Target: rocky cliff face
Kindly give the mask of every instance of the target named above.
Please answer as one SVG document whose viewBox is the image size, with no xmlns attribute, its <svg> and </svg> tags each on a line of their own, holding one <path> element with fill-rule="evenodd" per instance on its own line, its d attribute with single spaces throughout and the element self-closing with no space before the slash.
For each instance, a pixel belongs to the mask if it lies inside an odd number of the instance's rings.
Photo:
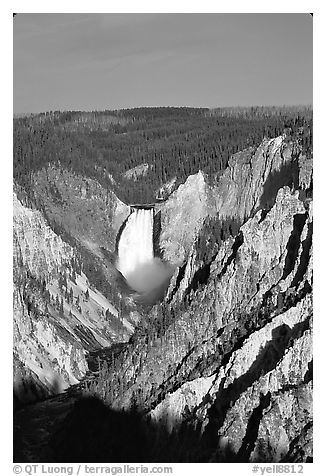
<svg viewBox="0 0 326 476">
<path fill-rule="evenodd" d="M 257 149 L 250 149 L 238 153 L 231 157 L 227 168 L 221 177 L 215 179 L 215 183 L 210 183 L 202 172 L 192 176 L 172 194 L 166 202 L 156 207 L 161 217 L 161 228 L 160 245 L 165 259 L 173 264 L 179 264 L 184 262 L 205 219 L 211 217 L 221 222 L 230 219 L 236 220 L 240 225 L 258 209 L 269 209 L 274 202 L 278 189 L 283 186 L 288 185 L 299 188 L 299 180 L 303 189 L 309 189 L 311 182 L 312 160 L 307 160 L 297 142 L 289 140 L 286 136 L 281 136 L 274 139 L 265 139 Z"/>
<path fill-rule="evenodd" d="M 160 212 L 161 230 L 159 241 L 160 247 L 163 252 L 163 258 L 173 265 L 181 265 L 185 260 L 196 235 L 198 232 L 208 212 L 208 195 L 206 182 L 203 174 L 200 171 L 198 174 L 190 176 L 185 183 L 180 185 L 178 189 L 173 193 L 165 203 L 155 208 Z"/>
<path fill-rule="evenodd" d="M 110 410 L 83 401 L 70 408 L 60 426 L 47 430 L 46 451 L 33 456 L 34 460 L 70 461 L 72 456 L 79 462 L 88 453 L 90 460 L 109 454 L 113 461 L 125 461 L 129 454 L 131 461 L 216 462 L 298 462 L 311 461 L 312 453 L 312 174 L 311 160 L 306 160 L 297 141 L 282 137 L 264 141 L 258 149 L 245 151 L 232 157 L 225 172 L 212 183 L 201 173 L 191 177 L 173 193 L 166 202 L 156 206 L 156 212 L 160 214 L 160 244 L 163 258 L 177 267 L 163 302 L 149 309 L 128 345 L 100 368 L 98 377 L 84 384 L 82 396 L 96 395 Z M 141 441 L 140 452 L 119 454 L 119 445 L 126 441 L 134 448 Z M 80 416 L 90 412 L 80 439 Z M 31 411 L 28 424 L 36 428 L 40 423 Z"/>
<path fill-rule="evenodd" d="M 107 297 L 117 308 L 124 307 L 125 314 L 130 316 L 132 311 L 123 296 L 128 293 L 129 289 L 121 274 L 116 270 L 117 248 L 117 243 L 122 226 L 131 212 L 130 207 L 120 201 L 113 191 L 114 181 L 107 177 L 108 183 L 107 189 L 92 178 L 78 174 L 64 168 L 59 163 L 55 165 L 50 165 L 33 173 L 32 182 L 32 191 L 34 204 L 40 210 L 55 233 L 72 246 L 78 256 L 90 284 Z"/>
<path fill-rule="evenodd" d="M 14 369 L 14 391 L 17 398 L 21 402 L 33 400 L 45 395 L 62 392 L 66 388 L 78 382 L 87 372 L 86 352 L 93 349 L 109 346 L 113 343 L 127 340 L 133 331 L 133 326 L 123 318 L 110 302 L 96 289 L 91 287 L 86 276 L 80 269 L 75 250 L 52 231 L 45 221 L 41 212 L 23 206 L 14 194 Z"/>
<path fill-rule="evenodd" d="M 167 259 L 176 263 L 186 258 L 185 264 L 176 271 L 163 305 L 153 308 L 150 315 L 152 329 L 147 336 L 138 335 L 119 358 L 120 371 L 115 367 L 103 374 L 97 386 L 91 386 L 91 391 L 106 393 L 106 402 L 116 410 L 136 408 L 154 424 L 158 447 L 152 449 L 157 459 L 172 458 L 177 461 L 309 461 L 312 456 L 311 437 L 312 415 L 312 232 L 311 163 L 304 161 L 297 143 L 288 143 L 283 137 L 270 141 L 265 141 L 255 153 L 238 154 L 230 160 L 229 167 L 214 187 L 209 187 L 201 174 L 191 178 L 173 194 L 162 207 L 162 227 L 161 242 Z M 241 223 L 238 231 L 224 240 L 215 252 L 203 260 L 196 239 L 205 217 L 215 211 L 218 219 L 232 216 Z"/>
<path fill-rule="evenodd" d="M 103 249 L 109 252 L 115 252 L 115 238 L 122 224 L 130 212 L 130 208 L 118 199 L 112 191 L 105 189 L 95 180 L 75 174 L 58 166 L 50 165 L 33 175 L 33 188 L 36 201 L 42 206 L 51 222 L 57 226 L 60 233 L 66 233 L 91 252 L 100 257 L 103 255 Z"/>
</svg>

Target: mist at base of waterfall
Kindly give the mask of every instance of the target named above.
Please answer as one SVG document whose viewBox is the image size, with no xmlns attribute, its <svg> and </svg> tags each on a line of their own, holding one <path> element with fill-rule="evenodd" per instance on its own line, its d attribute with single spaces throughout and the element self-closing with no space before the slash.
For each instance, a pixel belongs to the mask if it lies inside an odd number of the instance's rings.
<svg viewBox="0 0 326 476">
<path fill-rule="evenodd" d="M 153 234 L 154 218 L 154 209 L 133 208 L 130 214 L 122 227 L 118 247 L 118 258 L 116 266 L 124 277 L 129 287 L 133 292 L 133 297 L 135 301 L 151 304 L 156 302 L 162 299 L 167 288 L 174 269 L 171 265 L 154 256 Z"/>
<path fill-rule="evenodd" d="M 160 258 L 154 258 L 143 263 L 139 263 L 133 270 L 128 272 L 124 276 L 129 286 L 135 291 L 140 294 L 139 299 L 147 302 L 152 301 L 156 301 L 162 299 L 167 288 L 174 269 L 171 265 L 164 263 Z"/>
</svg>

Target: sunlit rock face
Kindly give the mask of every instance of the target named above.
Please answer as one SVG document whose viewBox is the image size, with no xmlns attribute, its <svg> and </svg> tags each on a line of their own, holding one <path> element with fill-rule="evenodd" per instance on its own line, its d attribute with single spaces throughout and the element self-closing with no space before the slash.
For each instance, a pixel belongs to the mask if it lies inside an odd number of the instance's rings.
<svg viewBox="0 0 326 476">
<path fill-rule="evenodd" d="M 115 239 L 117 232 L 129 214 L 130 210 L 128 206 L 119 200 L 110 187 L 105 188 L 97 181 L 79 174 L 73 173 L 59 166 L 51 164 L 33 174 L 33 191 L 38 203 L 42 203 L 42 207 L 46 212 L 48 219 L 53 223 L 59 225 L 60 234 L 64 231 L 96 256 L 101 257 L 103 249 L 114 254 L 115 248 Z"/>
<path fill-rule="evenodd" d="M 179 266 L 185 262 L 192 248 L 194 241 L 206 218 L 211 217 L 217 218 L 221 221 L 228 219 L 233 219 L 238 221 L 240 225 L 260 208 L 270 208 L 275 200 L 278 189 L 290 182 L 293 174 L 298 170 L 300 186 L 307 189 L 311 182 L 311 161 L 306 158 L 295 141 L 291 142 L 284 135 L 271 139 L 264 139 L 257 149 L 249 148 L 230 157 L 228 166 L 221 176 L 209 182 L 207 176 L 200 171 L 196 174 L 188 177 L 185 183 L 179 186 L 164 203 L 156 205 L 156 209 L 160 211 L 161 219 L 160 247 L 165 260 L 172 264 Z"/>
<path fill-rule="evenodd" d="M 30 388 L 34 388 L 34 399 L 41 388 L 43 393 L 56 393 L 75 383 L 86 373 L 87 367 L 84 350 L 80 342 L 64 329 L 62 325 L 58 325 L 52 320 L 50 304 L 46 312 L 44 302 L 36 287 L 28 290 L 30 279 L 41 280 L 50 285 L 59 271 L 69 265 L 74 255 L 73 249 L 54 233 L 44 221 L 41 212 L 24 207 L 14 194 L 14 323 L 14 358 L 17 364 L 14 368 L 14 390 L 20 400 L 29 400 Z"/>
<path fill-rule="evenodd" d="M 191 177 L 160 206 L 161 226 L 160 243 L 165 259 L 176 263 L 185 259 L 184 264 L 176 270 L 164 299 L 164 306 L 153 306 L 150 315 L 151 322 L 159 322 L 158 331 L 148 338 L 140 339 L 129 353 L 125 353 L 122 368 L 114 369 L 124 379 L 124 393 L 118 391 L 120 383 L 114 371 L 109 375 L 110 389 L 106 401 L 117 410 L 128 410 L 135 405 L 147 414 L 157 430 L 158 445 L 165 446 L 161 456 L 173 453 L 179 462 L 227 461 L 276 462 L 286 461 L 307 462 L 312 459 L 312 225 L 313 221 L 311 188 L 312 164 L 302 156 L 297 144 L 288 144 L 281 138 L 263 142 L 255 153 L 244 152 L 230 159 L 229 166 L 215 186 L 208 185 L 201 173 Z M 204 219 L 215 214 L 216 219 L 235 218 L 240 222 L 239 230 L 224 239 L 210 256 L 203 259 L 195 239 Z M 292 183 L 287 179 L 298 168 Z"/>
<path fill-rule="evenodd" d="M 147 461 L 204 462 L 248 462 L 281 463 L 310 462 L 312 458 L 312 241 L 313 214 L 311 189 L 312 163 L 303 156 L 299 144 L 289 143 L 282 137 L 264 141 L 256 151 L 245 151 L 230 158 L 228 167 L 215 183 L 209 183 L 201 172 L 191 177 L 162 203 L 155 205 L 155 213 L 160 215 L 160 232 L 157 239 L 164 260 L 178 265 L 162 303 L 152 307 L 144 317 L 145 326 L 125 348 L 121 359 L 99 372 L 99 377 L 90 384 L 90 395 L 96 395 L 115 411 L 115 415 L 144 414 L 142 424 L 149 436 L 146 448 Z M 119 258 L 129 281 L 142 268 L 156 261 L 151 242 L 152 228 L 146 225 L 151 220 L 152 212 L 144 210 L 143 217 L 134 210 L 120 233 Z M 218 238 L 208 230 L 200 236 L 206 217 L 215 217 L 217 221 L 235 218 L 239 223 L 239 229 L 221 239 L 210 254 L 201 253 L 209 238 Z M 71 441 L 70 430 L 63 440 L 61 428 L 56 434 L 61 448 Z M 34 451 L 34 461 L 42 461 L 42 453 Z M 127 437 L 132 426 L 128 424 Z M 146 227 L 150 233 L 144 237 Z M 203 235 L 205 241 L 196 240 Z"/>
<path fill-rule="evenodd" d="M 24 206 L 14 192 L 13 201 L 13 276 L 14 280 L 13 299 L 13 342 L 14 364 L 14 394 L 20 404 L 61 392 L 69 386 L 77 383 L 86 373 L 88 369 L 86 358 L 86 351 L 108 346 L 115 342 L 127 341 L 133 331 L 133 326 L 121 316 L 115 307 L 95 287 L 91 288 L 86 275 L 80 270 L 75 272 L 76 253 L 74 248 L 65 242 L 50 228 L 41 212 Z"/>
<path fill-rule="evenodd" d="M 154 209 L 132 209 L 131 213 L 123 227 L 118 246 L 118 258 L 117 267 L 124 276 L 132 289 L 140 293 L 151 293 L 165 283 L 171 274 L 171 268 L 163 263 L 160 259 L 154 256 L 153 236 L 154 214 Z"/>
<path fill-rule="evenodd" d="M 208 213 L 208 189 L 204 175 L 200 170 L 197 174 L 189 176 L 184 184 L 180 185 L 176 191 L 161 205 L 156 205 L 161 214 L 161 233 L 159 239 L 161 248 L 163 252 L 164 259 L 170 263 L 177 266 L 184 262 L 189 252 L 196 235 L 201 227 L 204 220 Z"/>
</svg>

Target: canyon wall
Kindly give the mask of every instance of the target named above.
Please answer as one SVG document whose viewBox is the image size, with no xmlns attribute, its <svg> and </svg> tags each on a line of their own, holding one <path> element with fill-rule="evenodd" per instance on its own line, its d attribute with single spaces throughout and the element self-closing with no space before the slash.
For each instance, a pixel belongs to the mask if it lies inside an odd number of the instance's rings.
<svg viewBox="0 0 326 476">
<path fill-rule="evenodd" d="M 133 325 L 121 316 L 116 308 L 95 288 L 91 286 L 81 268 L 75 249 L 56 235 L 46 222 L 41 212 L 22 205 L 14 192 L 14 261 L 13 265 L 14 273 L 14 392 L 18 400 L 23 402 L 37 399 L 42 396 L 60 392 L 71 385 L 76 384 L 87 372 L 86 352 L 90 350 L 108 346 L 115 342 L 127 341 L 133 330 Z"/>
<path fill-rule="evenodd" d="M 32 450 L 33 461 L 68 461 L 105 456 L 116 461 L 177 462 L 312 462 L 312 233 L 313 219 L 312 196 L 312 160 L 305 156 L 298 141 L 284 136 L 264 141 L 256 150 L 248 149 L 231 157 L 224 173 L 210 180 L 201 172 L 190 177 L 162 203 L 154 205 L 160 217 L 159 247 L 163 259 L 176 268 L 162 303 L 142 309 L 142 318 L 128 344 L 100 367 L 99 374 L 79 386 L 79 395 L 67 404 L 60 425 L 49 427 L 46 415 L 57 410 L 63 401 L 59 399 L 25 411 L 24 416 L 29 428 L 40 428 L 39 410 L 44 412 L 41 424 L 46 439 L 46 451 L 39 441 Z M 29 454 L 31 446 L 27 438 L 21 445 L 23 455 Z"/>
<path fill-rule="evenodd" d="M 310 461 L 312 457 L 312 203 L 311 193 L 312 162 L 303 155 L 299 145 L 283 136 L 263 143 L 255 152 L 246 151 L 231 158 L 227 169 L 214 185 L 206 183 L 203 173 L 191 177 L 160 206 L 162 221 L 161 244 L 166 260 L 180 265 L 173 277 L 163 304 L 154 307 L 149 316 L 150 325 L 146 336 L 140 330 L 120 356 L 119 366 L 106 370 L 96 384 L 89 386 L 88 392 L 106 394 L 106 403 L 117 411 L 135 408 L 154 424 L 155 443 L 149 450 L 153 458 L 168 460 L 173 456 L 175 461 Z M 222 221 L 231 218 L 239 225 L 224 238 L 211 236 L 208 228 L 200 243 L 219 238 L 220 245 L 203 255 L 198 241 L 207 217 Z"/>
</svg>

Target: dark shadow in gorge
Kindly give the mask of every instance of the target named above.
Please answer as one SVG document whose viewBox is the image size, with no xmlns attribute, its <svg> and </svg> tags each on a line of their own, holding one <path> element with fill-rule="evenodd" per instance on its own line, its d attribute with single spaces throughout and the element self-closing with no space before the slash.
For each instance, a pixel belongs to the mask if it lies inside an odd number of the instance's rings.
<svg viewBox="0 0 326 476">
<path fill-rule="evenodd" d="M 121 236 L 125 228 L 130 217 L 133 212 L 131 209 L 130 212 L 126 219 L 125 219 L 120 227 L 116 236 L 115 245 L 115 249 L 116 255 L 118 255 L 118 251 L 119 243 Z"/>
<path fill-rule="evenodd" d="M 267 212 L 272 208 L 275 202 L 277 194 L 280 188 L 285 187 L 283 186 L 293 187 L 298 190 L 299 186 L 299 167 L 298 160 L 295 159 L 282 165 L 279 170 L 275 170 L 269 174 L 267 179 L 264 184 L 263 188 L 263 192 L 260 200 L 259 207 Z"/>
<path fill-rule="evenodd" d="M 160 237 L 162 228 L 161 221 L 161 210 L 156 213 L 154 208 L 153 227 L 153 242 L 154 256 L 159 258 L 161 259 L 163 258 L 163 254 L 162 250 L 160 246 Z"/>
<path fill-rule="evenodd" d="M 201 438 L 200 425 L 185 424 L 170 434 L 164 425 L 151 421 L 135 408 L 128 411 L 116 411 L 106 406 L 98 398 L 81 396 L 76 399 L 63 394 L 46 402 L 34 405 L 16 414 L 14 420 L 14 451 L 13 462 L 18 463 L 134 463 L 211 462 L 216 449 L 216 445 L 209 454 L 200 446 Z M 215 462 L 236 462 L 249 460 L 250 450 L 255 440 L 261 412 L 268 404 L 268 398 L 262 397 L 261 404 L 253 411 L 240 454 L 236 454 L 228 447 L 220 459 L 215 455 Z"/>
<path fill-rule="evenodd" d="M 82 397 L 74 400 L 64 396 L 59 397 L 43 404 L 35 405 L 22 412 L 17 413 L 14 420 L 14 462 L 19 463 L 30 462 L 63 463 L 131 463 L 170 462 L 190 462 L 191 458 L 183 444 L 183 432 L 170 434 L 164 426 L 151 421 L 135 408 L 128 411 L 115 411 L 104 405 L 97 397 Z M 197 439 L 200 434 L 189 427 L 188 433 L 192 433 L 192 438 Z"/>
</svg>

